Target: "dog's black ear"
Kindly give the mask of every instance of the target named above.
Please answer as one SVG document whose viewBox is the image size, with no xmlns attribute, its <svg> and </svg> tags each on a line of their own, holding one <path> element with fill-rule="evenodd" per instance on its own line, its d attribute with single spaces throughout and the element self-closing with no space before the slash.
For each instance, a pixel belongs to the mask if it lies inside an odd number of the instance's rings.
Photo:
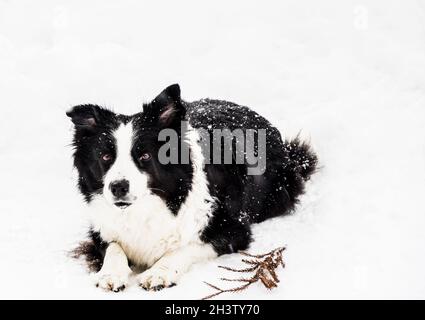
<svg viewBox="0 0 425 320">
<path fill-rule="evenodd" d="M 178 121 L 179 124 L 181 119 L 182 120 L 185 114 L 185 109 L 182 103 L 180 93 L 180 88 L 178 84 L 174 84 L 169 86 L 165 89 L 149 104 L 144 106 L 144 112 L 148 113 L 148 112 L 156 116 L 160 125 L 166 127 L 170 126 Z"/>
<path fill-rule="evenodd" d="M 100 125 L 101 119 L 101 108 L 96 105 L 87 104 L 85 105 L 80 105 L 73 107 L 70 111 L 66 112 L 66 115 L 71 118 L 72 122 L 73 122 L 77 129 L 93 129 Z"/>
</svg>

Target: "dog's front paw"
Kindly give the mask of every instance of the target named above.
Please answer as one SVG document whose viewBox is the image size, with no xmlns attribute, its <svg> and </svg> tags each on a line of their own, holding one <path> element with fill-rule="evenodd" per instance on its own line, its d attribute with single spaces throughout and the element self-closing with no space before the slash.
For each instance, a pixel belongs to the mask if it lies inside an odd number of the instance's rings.
<svg viewBox="0 0 425 320">
<path fill-rule="evenodd" d="M 177 281 L 178 272 L 164 267 L 157 267 L 153 266 L 153 267 L 140 274 L 137 278 L 140 287 L 144 288 L 145 290 L 158 291 L 164 288 L 171 287 L 176 285 Z"/>
<path fill-rule="evenodd" d="M 96 274 L 96 278 L 95 282 L 96 286 L 108 291 L 112 291 L 117 292 L 124 290 L 128 285 L 128 283 L 129 273 L 113 273 L 103 272 L 101 271 Z"/>
</svg>

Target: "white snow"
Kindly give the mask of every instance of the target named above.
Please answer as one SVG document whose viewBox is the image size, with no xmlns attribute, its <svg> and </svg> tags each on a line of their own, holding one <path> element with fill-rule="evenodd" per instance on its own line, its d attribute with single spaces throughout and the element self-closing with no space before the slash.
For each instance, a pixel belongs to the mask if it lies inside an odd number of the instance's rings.
<svg viewBox="0 0 425 320">
<path fill-rule="evenodd" d="M 1 298 L 198 299 L 210 293 L 203 280 L 218 284 L 223 273 L 216 265 L 238 266 L 239 254 L 229 255 L 194 267 L 176 287 L 156 293 L 146 292 L 134 286 L 122 293 L 106 293 L 94 287 L 83 267 L 67 257 L 66 253 L 85 233 L 85 216 L 81 197 L 76 190 L 76 174 L 72 167 L 70 142 L 73 128 L 64 111 L 77 103 L 99 103 L 123 113 L 138 112 L 143 100 L 149 100 L 171 83 L 180 82 L 183 97 L 189 101 L 206 97 L 225 99 L 250 106 L 272 121 L 287 136 L 295 136 L 298 132 L 312 143 L 320 158 L 321 170 L 311 181 L 295 215 L 271 220 L 254 227 L 255 241 L 250 252 L 261 253 L 284 244 L 289 248 L 284 254 L 287 268 L 280 272 L 281 286 L 270 292 L 259 285 L 237 295 L 227 294 L 223 298 L 291 299 L 301 298 L 425 298 L 424 248 L 425 242 L 425 4 L 419 1 L 301 1 L 297 0 L 268 2 L 248 1 L 152 1 L 148 3 L 132 1 L 4 1 L 0 2 L 0 165 L 2 178 L 0 188 L 0 268 Z"/>
</svg>

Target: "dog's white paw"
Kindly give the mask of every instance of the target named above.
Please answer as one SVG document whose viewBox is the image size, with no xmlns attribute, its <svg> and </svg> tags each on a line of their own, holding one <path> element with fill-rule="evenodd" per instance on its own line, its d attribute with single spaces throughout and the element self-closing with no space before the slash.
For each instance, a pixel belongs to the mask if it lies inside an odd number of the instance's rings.
<svg viewBox="0 0 425 320">
<path fill-rule="evenodd" d="M 164 288 L 175 286 L 177 282 L 178 278 L 178 272 L 164 267 L 157 267 L 153 266 L 153 267 L 149 269 L 137 276 L 137 280 L 140 286 L 146 290 L 158 291 Z"/>
<path fill-rule="evenodd" d="M 128 285 L 128 281 L 130 273 L 129 272 L 115 273 L 102 272 L 102 270 L 96 274 L 95 279 L 96 277 L 95 282 L 96 286 L 108 291 L 112 291 L 117 292 L 124 290 Z"/>
</svg>

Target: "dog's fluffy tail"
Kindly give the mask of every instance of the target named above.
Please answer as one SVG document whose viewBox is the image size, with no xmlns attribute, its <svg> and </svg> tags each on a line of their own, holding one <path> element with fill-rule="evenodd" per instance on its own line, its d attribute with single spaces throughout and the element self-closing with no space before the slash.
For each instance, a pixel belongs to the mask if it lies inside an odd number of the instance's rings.
<svg viewBox="0 0 425 320">
<path fill-rule="evenodd" d="M 286 166 L 293 172 L 301 177 L 305 181 L 309 180 L 311 175 L 317 170 L 318 159 L 316 154 L 312 150 L 310 145 L 306 142 L 300 140 L 299 135 L 295 139 L 291 140 L 285 140 L 284 145 L 285 153 L 288 157 L 287 159 Z"/>
</svg>

